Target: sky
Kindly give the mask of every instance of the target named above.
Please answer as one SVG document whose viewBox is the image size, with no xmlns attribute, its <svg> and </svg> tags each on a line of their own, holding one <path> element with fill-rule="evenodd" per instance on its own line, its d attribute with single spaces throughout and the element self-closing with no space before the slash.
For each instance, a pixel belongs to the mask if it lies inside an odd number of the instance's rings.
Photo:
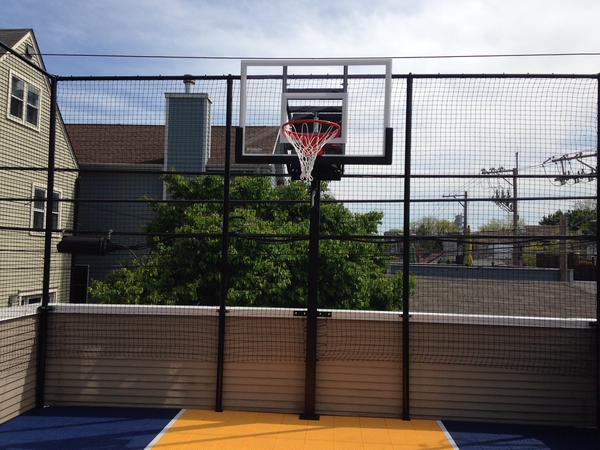
<svg viewBox="0 0 600 450">
<path fill-rule="evenodd" d="M 263 57 L 341 57 L 495 53 L 562 52 L 600 51 L 600 36 L 597 32 L 600 2 L 596 0 L 374 0 L 320 1 L 230 0 L 211 1 L 201 0 L 107 0 L 103 1 L 43 0 L 2 0 L 1 28 L 32 27 L 44 53 L 109 53 Z M 394 72 L 537 72 L 596 73 L 600 71 L 600 56 L 588 57 L 560 57 L 432 60 L 395 60 Z M 176 60 L 108 60 L 104 59 L 45 57 L 50 72 L 62 74 L 132 74 L 239 73 L 239 62 Z"/>
<path fill-rule="evenodd" d="M 33 28 L 43 53 L 77 53 L 259 57 L 291 58 L 296 57 L 369 57 L 509 53 L 600 52 L 600 35 L 597 31 L 600 8 L 600 0 L 368 0 L 327 1 L 199 0 L 107 0 L 103 1 L 41 0 L 2 0 L 0 28 Z M 394 59 L 393 73 L 600 73 L 600 56 L 571 57 L 414 59 Z M 44 56 L 49 72 L 64 75 L 124 75 L 239 74 L 239 60 L 138 59 L 75 58 Z M 414 191 L 427 195 L 461 193 L 468 187 L 475 196 L 489 195 L 489 187 L 462 181 L 444 185 L 440 182 L 416 183 Z M 551 188 L 523 182 L 523 192 L 551 195 L 590 195 L 591 183 L 582 183 L 575 189 Z M 522 213 L 529 224 L 558 208 L 556 202 L 536 202 L 523 208 Z M 449 220 L 462 211 L 457 203 L 442 206 L 415 206 L 415 217 L 439 213 Z M 492 218 L 504 218 L 506 214 L 491 203 L 471 212 L 475 226 Z M 395 227 L 401 214 L 401 205 L 385 206 L 387 228 Z M 397 191 L 375 181 L 359 195 L 384 193 L 397 197 Z M 495 148 L 492 142 L 482 155 L 492 167 L 512 162 L 493 159 Z M 531 128 L 529 145 L 550 140 L 541 129 Z M 564 96 L 589 95 L 578 86 L 565 86 Z M 545 110 L 553 102 L 546 99 L 537 105 L 536 117 L 545 118 Z M 535 159 L 523 164 L 537 163 L 551 154 L 534 153 Z M 475 100 L 470 114 L 478 114 L 477 105 L 484 107 Z M 564 105 L 580 107 L 563 96 Z M 477 171 L 479 162 L 472 158 L 469 162 Z M 591 138 L 582 131 L 582 140 L 589 143 Z M 471 139 L 480 129 L 473 129 L 467 137 Z M 504 153 L 503 158 L 513 158 L 513 151 Z M 560 125 L 557 121 L 556 137 L 561 137 Z M 348 188 L 341 196 L 350 196 L 353 188 Z M 566 136 L 570 143 L 577 142 L 575 138 Z M 479 147 L 478 140 L 470 143 Z M 513 94 L 518 102 L 516 89 Z"/>
</svg>

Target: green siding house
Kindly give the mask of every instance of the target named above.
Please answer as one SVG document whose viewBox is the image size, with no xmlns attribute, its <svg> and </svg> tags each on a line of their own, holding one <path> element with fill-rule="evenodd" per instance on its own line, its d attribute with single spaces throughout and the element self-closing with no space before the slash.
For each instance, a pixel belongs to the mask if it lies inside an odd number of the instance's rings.
<svg viewBox="0 0 600 450">
<path fill-rule="evenodd" d="M 48 82 L 45 76 L 11 54 L 0 48 L 0 110 L 0 145 L 0 307 L 29 304 L 40 302 L 42 288 L 44 227 L 47 212 L 43 201 L 38 200 L 46 197 L 47 172 L 43 170 L 18 170 L 18 168 L 43 168 L 47 166 L 48 150 L 50 102 L 50 91 Z M 74 210 L 71 202 L 57 202 L 50 212 L 53 216 L 54 228 L 59 231 L 54 234 L 51 273 L 51 301 L 63 302 L 68 301 L 71 269 L 71 256 L 56 253 L 56 244 L 60 238 L 60 231 L 73 229 Z M 39 67 L 44 66 L 33 31 L 29 29 L 0 29 L 0 40 Z M 78 166 L 60 115 L 56 129 L 56 167 L 74 169 Z M 54 198 L 74 198 L 77 172 L 56 172 Z"/>
</svg>

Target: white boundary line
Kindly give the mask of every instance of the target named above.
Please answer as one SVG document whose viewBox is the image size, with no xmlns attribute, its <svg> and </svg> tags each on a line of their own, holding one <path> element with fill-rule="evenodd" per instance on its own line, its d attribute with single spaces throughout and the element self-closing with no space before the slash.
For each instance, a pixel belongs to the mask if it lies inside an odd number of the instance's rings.
<svg viewBox="0 0 600 450">
<path fill-rule="evenodd" d="M 450 445 L 451 445 L 454 450 L 459 450 L 459 448 L 446 428 L 441 420 L 436 421 L 438 425 L 443 432 Z"/>
<path fill-rule="evenodd" d="M 150 450 L 154 447 L 153 446 L 157 444 L 163 436 L 174 424 L 186 410 L 187 409 L 181 409 L 175 416 L 150 443 L 146 446 L 144 450 Z"/>
</svg>

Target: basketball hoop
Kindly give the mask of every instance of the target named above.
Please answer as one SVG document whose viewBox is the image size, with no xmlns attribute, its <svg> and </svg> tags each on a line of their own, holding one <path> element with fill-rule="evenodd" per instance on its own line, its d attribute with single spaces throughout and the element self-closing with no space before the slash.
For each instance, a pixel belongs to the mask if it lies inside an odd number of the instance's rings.
<svg viewBox="0 0 600 450">
<path fill-rule="evenodd" d="M 323 154 L 323 146 L 340 135 L 340 125 L 334 122 L 316 119 L 299 119 L 287 122 L 282 125 L 282 134 L 291 144 L 294 148 L 298 156 L 300 162 L 301 172 L 300 179 L 309 182 L 313 179 L 311 174 L 316 158 Z"/>
</svg>

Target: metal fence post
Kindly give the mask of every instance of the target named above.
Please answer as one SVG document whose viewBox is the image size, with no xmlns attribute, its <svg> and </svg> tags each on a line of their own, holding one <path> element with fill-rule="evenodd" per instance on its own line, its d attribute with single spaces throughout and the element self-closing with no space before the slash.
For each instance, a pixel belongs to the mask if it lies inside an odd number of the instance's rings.
<svg viewBox="0 0 600 450">
<path fill-rule="evenodd" d="M 596 343 L 596 369 L 595 373 L 596 389 L 596 427 L 600 429 L 600 260 L 599 256 L 600 248 L 600 207 L 598 197 L 600 190 L 600 178 L 599 174 L 600 166 L 600 74 L 598 74 L 597 81 L 597 105 L 596 140 L 596 189 L 596 224 L 595 228 L 596 240 L 596 248 L 595 252 L 596 256 L 595 266 L 596 274 Z"/>
<path fill-rule="evenodd" d="M 50 296 L 51 257 L 52 249 L 53 216 L 52 212 L 53 206 L 53 200 L 55 169 L 56 135 L 57 99 L 58 80 L 53 75 L 50 79 L 50 106 L 48 152 L 46 198 L 46 209 L 44 239 L 44 258 L 43 271 L 42 302 L 38 310 L 37 356 L 36 377 L 36 404 L 38 408 L 44 406 L 44 392 L 46 365 L 48 319 Z"/>
<path fill-rule="evenodd" d="M 305 373 L 305 396 L 304 411 L 299 418 L 307 420 L 318 420 L 320 415 L 316 413 L 316 385 L 317 351 L 318 313 L 319 264 L 320 258 L 319 250 L 320 234 L 320 211 L 321 181 L 316 175 L 312 181 L 311 186 L 309 255 L 308 292 L 306 319 L 306 350 Z"/>
<path fill-rule="evenodd" d="M 402 332 L 402 371 L 403 397 L 402 416 L 404 420 L 410 420 L 410 373 L 409 369 L 410 355 L 409 329 L 410 311 L 410 207 L 411 162 L 412 104 L 413 78 L 411 73 L 407 78 L 405 132 L 405 150 L 404 183 L 403 236 L 403 267 Z"/>
<path fill-rule="evenodd" d="M 230 275 L 229 258 L 229 224 L 231 168 L 231 143 L 232 121 L 232 100 L 233 78 L 230 74 L 227 79 L 226 129 L 225 142 L 224 190 L 223 205 L 222 240 L 221 291 L 218 325 L 218 343 L 217 366 L 216 392 L 215 411 L 219 412 L 223 412 L 223 389 L 224 367 L 224 357 L 226 314 L 227 295 L 229 284 Z"/>
</svg>

